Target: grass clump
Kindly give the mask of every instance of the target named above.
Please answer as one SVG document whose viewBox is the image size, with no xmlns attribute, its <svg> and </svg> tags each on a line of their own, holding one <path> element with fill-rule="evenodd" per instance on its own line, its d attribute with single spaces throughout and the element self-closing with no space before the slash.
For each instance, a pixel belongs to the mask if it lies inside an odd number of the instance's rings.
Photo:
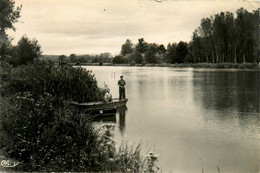
<svg viewBox="0 0 260 173">
<path fill-rule="evenodd" d="M 149 154 L 145 156 L 143 155 L 141 143 L 140 143 L 136 146 L 129 145 L 126 143 L 122 143 L 117 150 L 115 143 L 113 139 L 113 135 L 112 130 L 114 129 L 114 125 L 109 124 L 105 124 L 101 129 L 101 147 L 103 152 L 101 153 L 103 154 L 102 158 L 106 158 L 103 167 L 103 171 L 108 172 L 140 172 L 138 173 L 145 172 L 157 172 L 161 169 L 155 164 L 158 160 L 158 155 L 156 155 L 151 152 L 149 152 Z"/>
</svg>

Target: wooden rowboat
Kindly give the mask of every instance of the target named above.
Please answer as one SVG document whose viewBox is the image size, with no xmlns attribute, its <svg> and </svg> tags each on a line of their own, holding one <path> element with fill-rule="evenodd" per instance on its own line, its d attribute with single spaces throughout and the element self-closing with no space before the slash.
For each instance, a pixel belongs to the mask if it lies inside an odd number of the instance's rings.
<svg viewBox="0 0 260 173">
<path fill-rule="evenodd" d="M 104 111 L 115 110 L 120 107 L 125 106 L 128 100 L 129 99 L 124 99 L 120 100 L 117 98 L 114 99 L 113 98 L 111 102 L 101 101 L 94 102 L 80 103 L 73 101 L 69 103 L 71 104 L 80 110 L 81 110 L 85 112 L 89 111 L 90 112 L 98 111 L 102 112 Z"/>
</svg>

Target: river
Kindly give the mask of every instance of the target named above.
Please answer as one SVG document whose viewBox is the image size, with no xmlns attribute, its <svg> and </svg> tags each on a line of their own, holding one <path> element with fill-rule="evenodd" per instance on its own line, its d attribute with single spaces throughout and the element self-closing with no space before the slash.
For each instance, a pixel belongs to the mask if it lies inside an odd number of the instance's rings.
<svg viewBox="0 0 260 173">
<path fill-rule="evenodd" d="M 184 68 L 150 67 L 120 67 L 98 66 L 85 66 L 84 68 L 91 70 L 95 75 L 100 87 L 103 87 L 104 81 L 108 85 L 114 98 L 118 97 L 118 89 L 117 82 L 122 74 L 126 82 L 126 94 L 128 99 L 127 108 L 119 111 L 115 117 L 109 117 L 96 124 L 102 124 L 108 122 L 115 124 L 115 139 L 118 145 L 123 141 L 136 145 L 141 142 L 144 150 L 149 150 L 160 155 L 158 164 L 161 168 L 163 172 L 174 172 L 183 173 L 202 172 L 209 173 L 218 171 L 228 173 L 258 173 L 260 169 L 260 145 L 259 141 L 260 127 L 260 71 L 238 70 L 225 70 L 203 69 Z"/>
</svg>

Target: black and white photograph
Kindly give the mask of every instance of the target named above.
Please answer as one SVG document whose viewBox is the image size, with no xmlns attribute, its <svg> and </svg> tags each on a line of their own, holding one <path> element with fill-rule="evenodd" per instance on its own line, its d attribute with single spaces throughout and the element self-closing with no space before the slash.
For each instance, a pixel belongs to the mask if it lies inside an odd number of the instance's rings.
<svg viewBox="0 0 260 173">
<path fill-rule="evenodd" d="M 50 172 L 155 173 L 260 173 L 260 0 L 80 0 L 0 0 L 0 172 Z"/>
</svg>

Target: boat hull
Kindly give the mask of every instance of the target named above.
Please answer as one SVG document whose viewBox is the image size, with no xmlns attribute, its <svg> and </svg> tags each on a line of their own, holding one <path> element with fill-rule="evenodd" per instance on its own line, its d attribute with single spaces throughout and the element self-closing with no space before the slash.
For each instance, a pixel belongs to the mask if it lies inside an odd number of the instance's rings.
<svg viewBox="0 0 260 173">
<path fill-rule="evenodd" d="M 73 106 L 82 111 L 88 111 L 92 112 L 97 111 L 103 111 L 114 110 L 120 107 L 125 106 L 128 100 L 129 99 L 121 99 L 123 100 L 116 99 L 112 99 L 112 101 L 110 102 L 103 101 L 93 102 L 82 103 L 74 102 L 70 102 Z"/>
</svg>

